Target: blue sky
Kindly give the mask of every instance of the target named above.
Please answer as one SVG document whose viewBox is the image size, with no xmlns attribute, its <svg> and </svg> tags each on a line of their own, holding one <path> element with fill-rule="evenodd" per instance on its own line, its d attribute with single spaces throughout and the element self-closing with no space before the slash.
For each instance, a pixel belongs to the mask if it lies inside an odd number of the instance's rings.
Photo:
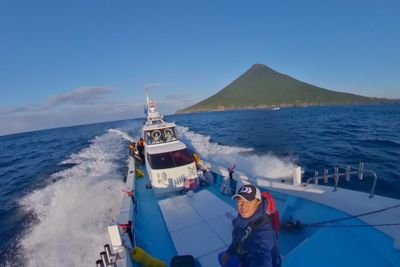
<svg viewBox="0 0 400 267">
<path fill-rule="evenodd" d="M 285 1 L 227 1 L 211 0 L 160 1 L 77 0 L 61 1 L 47 0 L 25 1 L 2 0 L 0 7 L 0 135 L 33 130 L 104 121 L 143 117 L 144 87 L 151 86 L 150 95 L 158 102 L 159 110 L 166 115 L 204 99 L 220 90 L 257 62 L 303 81 L 332 90 L 379 97 L 400 98 L 400 1 L 344 1 L 340 0 L 330 1 L 289 0 Z"/>
</svg>

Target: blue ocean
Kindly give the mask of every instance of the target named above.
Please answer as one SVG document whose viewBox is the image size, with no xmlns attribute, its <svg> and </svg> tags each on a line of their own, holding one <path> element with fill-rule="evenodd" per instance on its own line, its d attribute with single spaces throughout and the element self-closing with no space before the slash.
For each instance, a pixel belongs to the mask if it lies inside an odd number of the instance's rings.
<svg viewBox="0 0 400 267">
<path fill-rule="evenodd" d="M 4 136 L 0 137 L 0 266 L 93 266 L 107 238 L 106 228 L 116 216 L 123 195 L 122 188 L 127 168 L 129 143 L 139 138 L 144 119 L 127 120 L 54 129 Z M 305 170 L 304 177 L 312 177 L 315 171 L 350 164 L 356 168 L 360 161 L 364 162 L 366 168 L 375 171 L 379 178 L 376 190 L 377 194 L 400 199 L 400 105 L 384 106 L 353 106 L 290 108 L 277 110 L 232 111 L 166 116 L 166 120 L 176 123 L 182 140 L 191 148 L 197 151 L 201 158 L 228 168 L 236 164 L 236 169 L 249 175 L 276 178 L 290 176 L 294 167 L 300 166 Z M 349 182 L 341 181 L 339 186 L 369 193 L 372 182 L 372 177 L 367 177 L 361 182 L 354 178 Z"/>
</svg>

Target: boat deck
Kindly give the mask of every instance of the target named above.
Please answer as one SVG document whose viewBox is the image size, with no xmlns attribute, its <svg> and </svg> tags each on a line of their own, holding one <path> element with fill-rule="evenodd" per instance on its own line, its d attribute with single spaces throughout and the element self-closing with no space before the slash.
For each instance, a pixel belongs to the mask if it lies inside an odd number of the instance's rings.
<svg viewBox="0 0 400 267">
<path fill-rule="evenodd" d="M 141 167 L 145 176 L 141 178 L 136 178 L 135 185 L 135 192 L 137 207 L 135 217 L 135 232 L 137 244 L 150 254 L 165 262 L 169 263 L 172 257 L 177 254 L 175 247 L 173 245 L 159 208 L 157 199 L 152 189 L 147 189 L 146 185 L 150 183 L 147 173 L 144 166 Z"/>
<path fill-rule="evenodd" d="M 158 201 L 159 205 L 169 232 L 175 247 L 179 255 L 184 255 L 191 254 L 200 262 L 202 266 L 217 267 L 220 265 L 216 261 L 218 253 L 225 251 L 231 241 L 232 225 L 231 221 L 236 215 L 236 211 L 213 194 L 207 190 L 203 190 L 197 193 L 184 195 Z"/>
<path fill-rule="evenodd" d="M 136 178 L 136 188 L 137 212 L 135 219 L 135 229 L 137 244 L 153 256 L 158 258 L 169 264 L 175 255 L 193 255 L 203 267 L 219 266 L 217 258 L 217 254 L 225 249 L 230 243 L 232 227 L 231 220 L 236 214 L 234 201 L 219 192 L 219 184 L 222 177 L 215 175 L 216 184 L 205 187 L 191 196 L 178 194 L 171 196 L 156 196 L 151 189 L 145 187 L 150 182 L 146 174 L 144 178 Z M 289 232 L 281 231 L 279 237 L 279 244 L 284 267 L 302 266 L 399 266 L 400 258 L 400 251 L 394 247 L 393 239 L 372 227 L 349 227 L 349 225 L 367 225 L 362 221 L 355 218 L 350 220 L 328 224 L 335 227 L 306 227 L 299 231 Z M 302 223 L 310 223 L 346 217 L 348 214 L 318 203 L 280 192 L 271 191 L 281 215 L 281 223 L 291 218 L 299 219 Z"/>
</svg>

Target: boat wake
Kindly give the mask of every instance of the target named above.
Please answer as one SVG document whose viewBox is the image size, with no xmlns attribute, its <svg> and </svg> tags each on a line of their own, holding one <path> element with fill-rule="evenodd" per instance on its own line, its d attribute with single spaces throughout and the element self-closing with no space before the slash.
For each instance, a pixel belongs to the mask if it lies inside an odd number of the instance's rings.
<svg viewBox="0 0 400 267">
<path fill-rule="evenodd" d="M 33 225 L 29 231 L 20 241 L 22 252 L 21 258 L 23 258 L 26 266 L 89 266 L 93 265 L 98 255 L 98 251 L 102 249 L 107 236 L 106 229 L 115 216 L 123 195 L 119 188 L 123 188 L 123 180 L 124 172 L 120 169 L 126 167 L 126 154 L 127 140 L 133 140 L 128 134 L 111 128 L 108 132 L 91 140 L 91 144 L 77 153 L 72 155 L 60 164 L 70 164 L 71 167 L 57 172 L 49 176 L 52 182 L 44 188 L 37 190 L 23 198 L 20 203 L 26 212 L 33 213 L 37 224 Z"/>
<path fill-rule="evenodd" d="M 123 131 L 118 129 L 109 129 L 108 132 L 113 133 L 114 133 L 127 140 L 130 142 L 134 142 L 134 137 L 133 139 L 130 135 Z M 136 141 L 138 139 L 137 137 Z"/>
<path fill-rule="evenodd" d="M 236 164 L 235 170 L 240 171 L 254 177 L 282 178 L 287 177 L 292 177 L 293 168 L 297 167 L 292 158 L 280 158 L 270 153 L 262 155 L 256 155 L 251 153 L 255 149 L 249 148 L 226 146 L 216 143 L 210 142 L 210 137 L 192 132 L 189 128 L 181 126 L 177 126 L 181 138 L 189 147 L 195 151 L 205 160 L 221 166 L 231 167 Z"/>
</svg>

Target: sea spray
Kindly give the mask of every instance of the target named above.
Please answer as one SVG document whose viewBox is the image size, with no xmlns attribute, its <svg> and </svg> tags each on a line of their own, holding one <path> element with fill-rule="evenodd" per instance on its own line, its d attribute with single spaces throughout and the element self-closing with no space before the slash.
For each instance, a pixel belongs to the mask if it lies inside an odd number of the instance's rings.
<svg viewBox="0 0 400 267">
<path fill-rule="evenodd" d="M 182 139 L 189 147 L 197 152 L 205 160 L 227 168 L 232 167 L 235 163 L 236 165 L 235 171 L 240 171 L 254 177 L 280 178 L 287 177 L 291 177 L 296 164 L 292 162 L 290 158 L 280 158 L 270 152 L 262 155 L 256 155 L 252 153 L 255 149 L 251 148 L 237 147 L 221 145 L 210 141 L 210 137 L 190 131 L 189 127 L 178 126 L 177 128 Z"/>
<path fill-rule="evenodd" d="M 26 210 L 34 213 L 39 221 L 21 241 L 23 252 L 23 258 L 27 259 L 26 266 L 89 266 L 94 264 L 99 251 L 107 240 L 106 228 L 114 219 L 122 197 L 121 190 L 123 186 L 123 174 L 120 170 L 125 163 L 127 142 L 131 137 L 121 130 L 109 130 L 108 132 L 91 140 L 90 146 L 72 155 L 60 164 L 70 163 L 74 166 L 51 175 L 50 180 L 56 180 L 46 187 L 35 191 L 21 200 L 21 204 Z"/>
</svg>

